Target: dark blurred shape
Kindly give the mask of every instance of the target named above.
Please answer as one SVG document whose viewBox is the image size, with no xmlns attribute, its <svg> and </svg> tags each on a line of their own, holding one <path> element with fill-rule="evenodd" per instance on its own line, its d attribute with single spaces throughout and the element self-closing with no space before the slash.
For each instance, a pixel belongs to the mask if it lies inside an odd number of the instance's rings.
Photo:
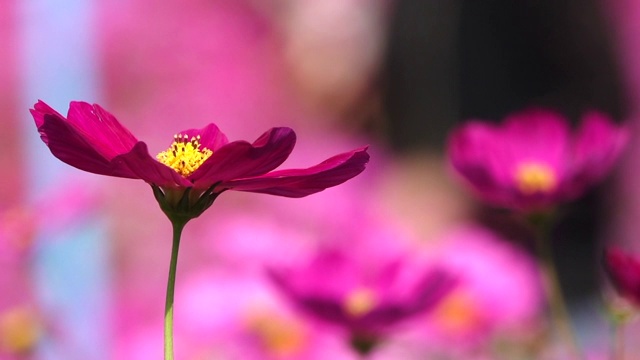
<svg viewBox="0 0 640 360">
<path fill-rule="evenodd" d="M 445 136 L 453 121 L 460 117 L 458 47 L 457 40 L 458 24 L 460 20 L 460 2 L 447 0 L 424 1 L 420 0 L 401 0 L 397 2 L 390 26 L 389 42 L 386 63 L 383 67 L 383 105 L 387 121 L 387 132 L 389 144 L 396 150 L 401 151 L 426 147 L 432 150 L 442 150 Z"/>
<path fill-rule="evenodd" d="M 508 113 L 532 105 L 552 107 L 575 119 L 587 108 L 596 108 L 619 119 L 624 113 L 620 75 L 613 53 L 610 30 L 606 25 L 597 1 L 593 0 L 530 0 L 514 1 L 504 0 L 484 1 L 438 0 L 425 2 L 418 0 L 399 0 L 391 23 L 384 78 L 384 108 L 388 118 L 388 136 L 390 144 L 398 151 L 420 148 L 441 149 L 448 131 L 455 122 L 469 118 L 496 120 Z"/>
<path fill-rule="evenodd" d="M 518 1 L 498 0 L 494 1 L 463 1 L 461 6 L 459 46 L 460 62 L 460 100 L 461 118 L 477 117 L 489 119 L 501 118 L 504 114 L 533 104 L 553 107 L 574 118 L 579 117 L 586 108 L 597 108 L 619 119 L 623 111 L 619 70 L 615 66 L 616 61 L 613 55 L 610 30 L 606 26 L 597 0 L 524 0 Z"/>
</svg>

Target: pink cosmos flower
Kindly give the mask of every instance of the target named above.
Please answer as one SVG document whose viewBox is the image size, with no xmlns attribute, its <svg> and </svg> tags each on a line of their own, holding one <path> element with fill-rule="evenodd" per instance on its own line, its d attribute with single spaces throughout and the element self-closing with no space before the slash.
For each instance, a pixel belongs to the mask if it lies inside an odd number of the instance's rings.
<svg viewBox="0 0 640 360">
<path fill-rule="evenodd" d="M 640 258 L 626 253 L 617 247 L 605 249 L 604 256 L 604 267 L 606 272 L 614 287 L 620 295 L 640 308 Z"/>
<path fill-rule="evenodd" d="M 343 235 L 351 240 L 340 243 L 349 243 L 349 247 L 336 245 L 320 249 L 314 254 L 294 265 L 269 268 L 269 273 L 274 282 L 283 293 L 297 308 L 322 322 L 335 325 L 346 331 L 355 349 L 366 354 L 397 325 L 436 306 L 441 299 L 456 285 L 453 276 L 433 264 L 409 255 L 408 250 L 397 247 L 392 241 L 402 239 L 376 238 L 375 230 L 358 227 L 362 234 L 363 239 L 352 239 L 352 235 L 357 234 L 357 230 L 345 231 Z"/>
<path fill-rule="evenodd" d="M 589 112 L 583 117 L 582 126 L 572 135 L 569 124 L 563 116 L 551 110 L 535 108 L 509 115 L 503 124 L 498 126 L 478 121 L 470 121 L 452 132 L 448 144 L 448 156 L 455 170 L 483 200 L 498 206 L 526 211 L 541 210 L 562 202 L 573 200 L 583 194 L 587 188 L 604 178 L 611 169 L 627 141 L 628 133 L 626 128 L 615 126 L 606 115 L 596 112 Z"/>
<path fill-rule="evenodd" d="M 93 173 L 124 178 L 141 179 L 153 186 L 155 195 L 166 214 L 189 212 L 191 218 L 196 217 L 209 207 L 217 195 L 227 190 L 254 192 L 289 197 L 303 197 L 342 183 L 363 171 L 369 157 L 365 147 L 334 156 L 312 168 L 272 171 L 286 160 L 294 146 L 297 137 L 291 128 L 271 128 L 252 143 L 241 141 L 230 142 L 214 123 L 200 129 L 189 129 L 176 134 L 169 148 L 154 157 L 150 155 L 146 144 L 135 137 L 112 115 L 97 104 L 91 105 L 84 102 L 71 102 L 66 118 L 40 100 L 31 111 L 42 139 L 56 157 L 68 164 L 82 170 Z"/>
</svg>

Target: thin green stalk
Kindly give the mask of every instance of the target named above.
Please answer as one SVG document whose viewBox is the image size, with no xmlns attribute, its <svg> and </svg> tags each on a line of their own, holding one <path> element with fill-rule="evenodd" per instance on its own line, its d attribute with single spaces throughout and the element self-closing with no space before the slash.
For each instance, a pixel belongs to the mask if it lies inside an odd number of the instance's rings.
<svg viewBox="0 0 640 360">
<path fill-rule="evenodd" d="M 581 352 L 572 324 L 571 319 L 562 291 L 559 280 L 557 271 L 551 251 L 548 224 L 535 224 L 537 232 L 536 235 L 536 245 L 545 283 L 545 291 L 548 304 L 550 308 L 552 320 L 559 335 L 563 342 L 569 349 L 574 359 L 582 359 L 584 358 Z"/>
<path fill-rule="evenodd" d="M 165 308 L 164 333 L 164 360 L 174 360 L 173 339 L 173 310 L 174 296 L 176 273 L 178 256 L 181 234 L 186 223 L 180 222 L 172 221 L 173 231 L 173 239 L 169 273 L 167 286 Z"/>
<path fill-rule="evenodd" d="M 611 323 L 612 338 L 611 347 L 611 360 L 624 360 L 625 352 L 624 348 L 625 338 L 625 331 L 624 333 L 625 322 L 621 320 L 612 320 Z"/>
</svg>

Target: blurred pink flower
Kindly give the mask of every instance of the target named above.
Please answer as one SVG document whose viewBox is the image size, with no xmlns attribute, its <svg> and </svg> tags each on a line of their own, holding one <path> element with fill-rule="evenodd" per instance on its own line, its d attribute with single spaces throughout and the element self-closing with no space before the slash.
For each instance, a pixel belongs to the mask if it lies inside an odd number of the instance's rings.
<svg viewBox="0 0 640 360">
<path fill-rule="evenodd" d="M 356 349 L 367 351 L 390 333 L 394 326 L 434 307 L 456 285 L 453 276 L 431 263 L 426 263 L 410 254 L 408 249 L 403 249 L 390 241 L 403 239 L 392 239 L 384 236 L 376 238 L 376 231 L 381 229 L 370 224 L 368 229 L 361 223 L 355 222 L 353 229 L 345 229 L 336 243 L 341 245 L 326 246 L 307 258 L 299 260 L 298 264 L 270 268 L 269 273 L 273 281 L 293 305 L 314 318 L 326 323 L 336 325 L 346 331 Z"/>
<path fill-rule="evenodd" d="M 640 257 L 635 256 L 626 253 L 620 249 L 615 247 L 605 249 L 604 258 L 604 268 L 614 287 L 621 296 L 634 304 L 635 306 L 640 307 Z"/>
<path fill-rule="evenodd" d="M 362 172 L 369 158 L 365 147 L 335 156 L 315 166 L 305 169 L 283 170 L 270 172 L 284 162 L 292 151 L 296 138 L 295 133 L 290 128 L 272 128 L 251 144 L 245 141 L 229 142 L 224 134 L 212 123 L 201 129 L 188 129 L 174 136 L 174 140 L 169 149 L 160 153 L 154 159 L 149 153 L 146 144 L 138 140 L 109 113 L 99 106 L 81 102 L 71 102 L 67 119 L 43 102 L 39 101 L 31 111 L 42 138 L 54 155 L 67 164 L 92 173 L 126 178 L 141 179 L 152 185 L 156 196 L 166 212 L 165 205 L 172 209 L 182 206 L 180 200 L 187 196 L 188 207 L 193 207 L 197 216 L 212 203 L 217 195 L 227 190 L 255 192 L 288 197 L 302 197 L 342 183 Z M 193 193 L 186 189 L 195 189 Z"/>
<path fill-rule="evenodd" d="M 502 336 L 511 341 L 531 335 L 536 329 L 537 321 L 544 304 L 540 273 L 533 258 L 528 254 L 487 229 L 477 226 L 466 226 L 453 231 L 441 238 L 442 247 L 434 249 L 432 255 L 445 270 L 457 275 L 458 286 L 446 296 L 434 310 L 418 321 L 412 323 L 412 333 L 421 343 L 450 350 L 454 343 L 456 351 L 468 351 L 487 344 L 497 337 Z"/>
<path fill-rule="evenodd" d="M 525 211 L 543 210 L 559 203 L 573 200 L 580 196 L 590 187 L 605 177 L 620 154 L 628 138 L 627 128 L 615 126 L 606 115 L 596 112 L 590 112 L 585 115 L 580 129 L 573 136 L 566 118 L 553 111 L 535 108 L 509 115 L 503 124 L 498 126 L 478 121 L 471 121 L 458 128 L 451 134 L 448 144 L 448 155 L 453 168 L 483 200 L 495 205 Z"/>
</svg>

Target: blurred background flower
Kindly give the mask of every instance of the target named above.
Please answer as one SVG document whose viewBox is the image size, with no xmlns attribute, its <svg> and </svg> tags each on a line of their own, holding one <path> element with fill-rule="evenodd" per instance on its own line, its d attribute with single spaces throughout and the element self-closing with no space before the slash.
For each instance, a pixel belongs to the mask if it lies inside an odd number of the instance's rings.
<svg viewBox="0 0 640 360">
<path fill-rule="evenodd" d="M 561 204 L 578 198 L 590 187 L 602 180 L 615 164 L 626 145 L 628 133 L 624 127 L 615 127 L 605 114 L 591 112 L 584 115 L 579 129 L 573 132 L 564 116 L 548 109 L 529 109 L 508 115 L 501 126 L 495 127 L 481 121 L 469 121 L 453 131 L 448 144 L 448 157 L 457 173 L 479 197 L 490 204 L 526 212 L 548 211 Z"/>
</svg>

